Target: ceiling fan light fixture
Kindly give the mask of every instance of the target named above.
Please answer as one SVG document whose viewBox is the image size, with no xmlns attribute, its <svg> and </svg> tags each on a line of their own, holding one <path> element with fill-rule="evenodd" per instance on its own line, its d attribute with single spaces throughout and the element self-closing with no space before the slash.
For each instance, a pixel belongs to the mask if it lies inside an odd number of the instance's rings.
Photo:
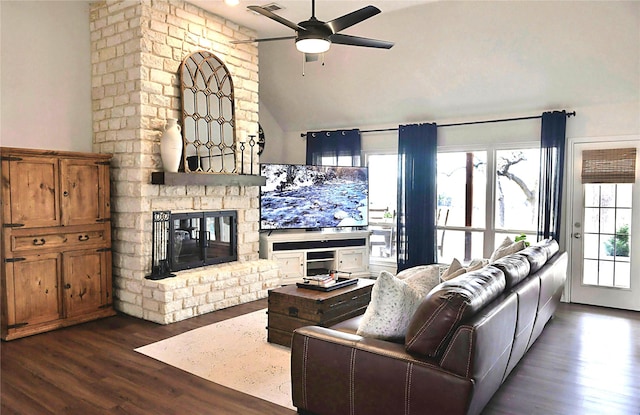
<svg viewBox="0 0 640 415">
<path fill-rule="evenodd" d="M 299 52 L 315 54 L 323 53 L 329 50 L 331 42 L 325 39 L 317 38 L 308 38 L 306 39 L 300 39 L 296 41 L 296 47 Z"/>
</svg>

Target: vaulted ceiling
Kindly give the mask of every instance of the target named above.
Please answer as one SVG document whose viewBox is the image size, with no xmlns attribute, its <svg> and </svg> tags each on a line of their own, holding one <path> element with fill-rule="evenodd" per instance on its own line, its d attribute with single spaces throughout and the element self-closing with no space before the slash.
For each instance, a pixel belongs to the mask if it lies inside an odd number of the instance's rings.
<svg viewBox="0 0 640 415">
<path fill-rule="evenodd" d="M 335 45 L 324 55 L 324 64 L 314 61 L 303 66 L 303 55 L 295 49 L 293 40 L 259 43 L 261 105 L 266 107 L 284 131 L 392 125 L 405 122 L 438 121 L 536 112 L 548 109 L 560 109 L 640 101 L 640 1 L 583 2 L 553 1 L 546 2 L 414 1 L 374 0 L 368 1 L 316 1 L 316 17 L 326 21 L 369 4 L 379 7 L 382 13 L 344 31 L 348 34 L 394 41 L 396 46 L 388 50 Z M 269 19 L 245 10 L 248 4 L 266 5 L 266 1 L 243 1 L 232 10 L 220 1 L 192 1 L 197 5 L 257 31 L 259 37 L 293 35 L 292 30 Z M 311 1 L 276 1 L 284 8 L 276 13 L 294 22 L 308 20 Z"/>
</svg>

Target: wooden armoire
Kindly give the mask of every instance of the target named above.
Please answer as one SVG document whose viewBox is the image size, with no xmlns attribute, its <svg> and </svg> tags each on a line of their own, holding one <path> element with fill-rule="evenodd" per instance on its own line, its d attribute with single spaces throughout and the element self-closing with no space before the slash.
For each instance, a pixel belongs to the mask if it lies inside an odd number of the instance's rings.
<svg viewBox="0 0 640 415">
<path fill-rule="evenodd" d="M 9 340 L 113 315 L 111 249 L 110 196 L 109 164 L 112 155 L 0 147 L 2 212 L 1 217 L 2 235 L 1 302 L 1 336 L 3 340 Z"/>
</svg>

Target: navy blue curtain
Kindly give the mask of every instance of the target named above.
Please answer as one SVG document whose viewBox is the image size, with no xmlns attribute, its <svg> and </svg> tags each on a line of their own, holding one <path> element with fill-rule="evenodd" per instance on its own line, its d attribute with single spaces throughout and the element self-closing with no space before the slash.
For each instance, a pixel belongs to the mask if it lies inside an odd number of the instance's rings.
<svg viewBox="0 0 640 415">
<path fill-rule="evenodd" d="M 542 113 L 541 144 L 540 160 L 541 164 L 540 177 L 539 202 L 538 240 L 548 238 L 552 238 L 560 242 L 561 210 L 565 156 L 566 128 L 566 111 L 555 111 Z"/>
<path fill-rule="evenodd" d="M 350 130 L 324 131 L 307 132 L 306 137 L 306 165 L 325 165 L 360 166 L 361 144 L 361 137 L 360 130 L 356 129 Z"/>
<path fill-rule="evenodd" d="M 436 262 L 436 236 L 435 219 L 437 195 L 436 190 L 437 132 L 437 125 L 433 124 L 423 124 L 401 125 L 399 129 L 398 152 L 398 173 L 397 258 L 398 272 L 411 267 L 424 264 L 431 264 Z"/>
</svg>

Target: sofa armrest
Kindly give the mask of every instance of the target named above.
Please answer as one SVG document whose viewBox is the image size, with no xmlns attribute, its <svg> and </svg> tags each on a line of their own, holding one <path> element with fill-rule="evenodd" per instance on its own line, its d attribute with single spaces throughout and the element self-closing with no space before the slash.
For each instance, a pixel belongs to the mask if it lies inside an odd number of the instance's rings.
<svg viewBox="0 0 640 415">
<path fill-rule="evenodd" d="M 466 414 L 474 387 L 472 381 L 444 370 L 433 361 L 408 354 L 403 344 L 368 338 L 317 326 L 308 326 L 296 330 L 293 336 L 291 362 L 293 404 L 300 409 L 319 415 L 334 415 L 351 414 L 356 407 L 358 413 L 371 415 L 397 413 L 400 407 L 403 413 L 421 413 L 426 407 L 433 413 Z"/>
</svg>

